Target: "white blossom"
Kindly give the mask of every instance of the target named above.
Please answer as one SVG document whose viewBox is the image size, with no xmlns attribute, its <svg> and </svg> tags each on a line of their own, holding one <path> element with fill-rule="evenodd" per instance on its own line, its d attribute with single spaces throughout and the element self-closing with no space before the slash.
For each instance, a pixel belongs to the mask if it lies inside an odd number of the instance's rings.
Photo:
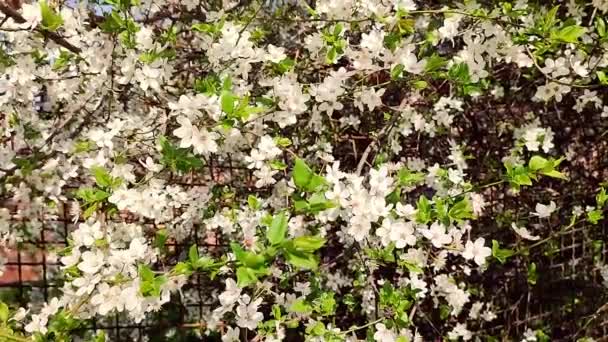
<svg viewBox="0 0 608 342">
<path fill-rule="evenodd" d="M 462 253 L 462 255 L 465 259 L 469 260 L 474 259 L 475 263 L 481 266 L 485 264 L 486 258 L 492 255 L 492 250 L 485 246 L 485 238 L 478 238 L 473 242 L 470 240 L 465 243 L 465 249 Z"/>
</svg>

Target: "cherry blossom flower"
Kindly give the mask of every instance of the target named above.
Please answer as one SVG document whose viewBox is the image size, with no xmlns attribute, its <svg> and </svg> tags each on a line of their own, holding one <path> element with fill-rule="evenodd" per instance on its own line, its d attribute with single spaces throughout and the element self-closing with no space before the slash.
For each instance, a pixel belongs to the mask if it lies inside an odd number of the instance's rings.
<svg viewBox="0 0 608 342">
<path fill-rule="evenodd" d="M 407 245 L 412 246 L 416 244 L 416 238 L 414 234 L 414 229 L 412 223 L 399 220 L 391 223 L 390 226 L 390 231 L 389 235 L 391 240 L 395 242 L 395 246 L 398 248 L 403 248 Z"/>
<path fill-rule="evenodd" d="M 237 325 L 241 327 L 253 330 L 257 327 L 258 323 L 262 321 L 264 317 L 262 313 L 258 311 L 258 307 L 262 302 L 262 298 L 259 298 L 253 301 L 252 302 L 248 295 L 243 295 L 239 301 L 240 304 L 236 307 L 237 321 Z"/>
<path fill-rule="evenodd" d="M 105 263 L 105 257 L 101 251 L 94 252 L 90 251 L 85 251 L 87 252 L 82 253 L 81 257 L 82 261 L 77 265 L 78 269 L 86 273 L 92 274 L 98 272 Z"/>
<path fill-rule="evenodd" d="M 514 223 L 511 224 L 512 229 L 516 232 L 517 235 L 526 240 L 528 240 L 535 241 L 540 239 L 540 237 L 538 236 L 534 236 L 524 227 L 519 227 Z"/>
<path fill-rule="evenodd" d="M 220 303 L 224 306 L 230 306 L 238 301 L 239 297 L 240 299 L 241 290 L 233 279 L 229 278 L 225 281 L 226 287 L 224 291 L 219 296 Z"/>
<path fill-rule="evenodd" d="M 546 218 L 550 217 L 552 213 L 556 210 L 556 204 L 554 201 L 550 201 L 550 203 L 546 205 L 541 203 L 537 203 L 535 209 L 536 211 L 532 213 L 531 214 L 538 217 L 539 218 Z"/>
<path fill-rule="evenodd" d="M 462 253 L 462 255 L 465 259 L 469 260 L 473 259 L 477 265 L 481 266 L 485 264 L 486 258 L 492 255 L 492 250 L 485 246 L 485 238 L 478 238 L 473 242 L 470 240 L 465 243 L 465 249 Z"/>
<path fill-rule="evenodd" d="M 420 231 L 425 238 L 429 239 L 434 247 L 440 248 L 444 245 L 448 244 L 452 241 L 452 237 L 446 232 L 446 227 L 440 223 L 435 222 L 427 229 L 421 229 Z"/>
<path fill-rule="evenodd" d="M 378 323 L 375 325 L 376 331 L 373 336 L 375 342 L 392 342 L 396 341 L 396 333 L 386 327 L 384 323 Z"/>
</svg>

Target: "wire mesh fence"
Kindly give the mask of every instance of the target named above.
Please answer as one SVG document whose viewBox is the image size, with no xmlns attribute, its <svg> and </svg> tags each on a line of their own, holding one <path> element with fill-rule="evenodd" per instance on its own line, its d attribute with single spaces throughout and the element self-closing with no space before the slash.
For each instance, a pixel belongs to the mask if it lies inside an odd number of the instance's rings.
<svg viewBox="0 0 608 342">
<path fill-rule="evenodd" d="M 482 329 L 501 336 L 520 336 L 531 326 L 538 327 L 550 322 L 554 338 L 565 341 L 573 340 L 584 330 L 601 340 L 608 340 L 608 315 L 604 304 L 608 301 L 597 266 L 605 261 L 608 251 L 604 242 L 608 233 L 608 228 L 604 222 L 599 225 L 582 225 L 561 235 L 542 250 L 531 252 L 537 265 L 539 277 L 535 286 L 529 284 L 526 277 L 528 271 L 523 263 L 508 265 L 499 272 L 491 268 L 486 271 L 482 287 L 493 292 L 493 304 L 498 317 Z M 69 234 L 83 219 L 74 216 L 70 209 L 75 203 L 67 201 L 59 203 L 56 216 L 39 218 L 42 223 L 38 234 L 18 243 L 15 248 L 2 250 L 6 261 L 4 274 L 0 280 L 0 295 L 2 300 L 23 306 L 36 305 L 59 295 L 62 284 L 60 264 L 55 252 L 68 245 Z M 162 336 L 184 334 L 179 340 L 206 340 L 198 333 L 213 304 L 208 301 L 214 290 L 200 275 L 191 278 L 180 295 L 176 295 L 158 312 L 139 323 L 130 322 L 123 315 L 118 314 L 106 319 L 93 319 L 90 325 L 78 328 L 84 330 L 104 330 L 111 341 L 162 341 Z M 245 180 L 252 178 L 247 169 L 231 167 L 230 163 L 225 163 L 220 167 L 217 162 L 208 162 L 207 179 L 198 179 L 193 175 L 178 177 L 172 174 L 171 183 L 189 187 L 227 184 L 237 180 L 241 184 L 249 184 Z M 226 243 L 208 234 L 204 228 L 196 224 L 190 235 L 179 241 L 166 242 L 167 254 L 163 266 L 170 266 L 185 258 L 188 248 L 193 244 L 197 244 L 200 250 L 221 252 Z M 501 210 L 510 200 L 498 195 L 501 190 L 491 191 L 488 210 Z M 17 215 L 17 206 L 6 206 L 11 209 L 13 224 L 27 224 L 30 218 Z M 144 222 L 151 235 L 160 227 L 151 222 Z M 241 191 L 253 191 L 250 187 Z"/>
<path fill-rule="evenodd" d="M 4 272 L 0 279 L 0 301 L 27 308 L 37 309 L 54 297 L 60 296 L 65 274 L 59 271 L 62 265 L 57 253 L 69 245 L 70 234 L 85 220 L 78 209 L 79 203 L 72 198 L 57 202 L 54 215 L 45 214 L 38 217 L 24 216 L 19 203 L 4 202 L 1 207 L 9 210 L 11 229 L 23 228 L 28 237 L 0 250 L 0 254 L 5 258 Z M 109 341 L 165 341 L 171 337 L 178 341 L 196 341 L 210 339 L 201 333 L 205 325 L 205 318 L 209 316 L 214 304 L 209 300 L 218 297 L 209 294 L 219 294 L 219 290 L 210 285 L 204 277 L 199 274 L 193 276 L 177 295 L 173 295 L 170 302 L 160 310 L 149 315 L 141 322 L 134 322 L 121 313 L 98 319 L 94 317 L 88 325 L 79 327 L 74 333 L 103 330 Z M 182 186 L 185 190 L 200 187 L 207 189 L 212 187 L 218 191 L 229 190 L 264 195 L 265 189 L 255 189 L 253 173 L 245 167 L 235 165 L 229 157 L 225 159 L 207 159 L 205 168 L 186 175 L 168 174 L 165 180 L 167 184 Z M 195 244 L 201 252 L 225 253 L 229 244 L 196 223 L 181 240 L 168 240 L 164 245 L 163 260 L 154 267 L 168 269 L 187 257 L 188 250 Z M 137 219 L 123 212 L 115 221 L 142 225 L 151 238 L 164 226 L 147 219 Z M 64 188 L 67 194 L 79 189 L 78 182 Z M 175 212 L 176 217 L 181 213 Z"/>
</svg>

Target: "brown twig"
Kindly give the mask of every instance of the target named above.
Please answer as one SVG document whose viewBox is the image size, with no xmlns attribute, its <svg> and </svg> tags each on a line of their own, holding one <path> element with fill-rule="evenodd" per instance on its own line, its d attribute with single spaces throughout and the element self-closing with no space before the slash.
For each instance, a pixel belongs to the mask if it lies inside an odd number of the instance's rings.
<svg viewBox="0 0 608 342">
<path fill-rule="evenodd" d="M 367 147 L 364 151 L 358 164 L 356 170 L 356 175 L 360 175 L 366 162 L 369 155 L 372 151 L 376 149 L 378 142 L 384 139 L 384 138 L 390 131 L 397 121 L 401 116 L 400 113 L 395 113 L 392 117 L 389 123 L 384 126 L 380 131 L 377 136 L 377 138 L 372 141 Z"/>
</svg>

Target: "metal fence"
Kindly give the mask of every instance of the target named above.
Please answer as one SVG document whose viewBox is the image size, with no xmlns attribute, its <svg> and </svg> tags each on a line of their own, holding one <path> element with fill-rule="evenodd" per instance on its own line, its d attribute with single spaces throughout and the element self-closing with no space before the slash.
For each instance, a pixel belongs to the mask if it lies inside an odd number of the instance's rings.
<svg viewBox="0 0 608 342">
<path fill-rule="evenodd" d="M 608 301 L 596 264 L 606 259 L 607 249 L 603 241 L 608 234 L 608 228 L 605 223 L 597 226 L 585 225 L 577 228 L 555 240 L 553 251 L 541 250 L 532 255 L 537 263 L 539 278 L 533 287 L 526 282 L 526 265 L 515 263 L 498 269 L 490 268 L 484 274 L 484 287 L 495 294 L 493 300 L 499 318 L 483 328 L 497 336 L 520 336 L 527 328 L 549 326 L 554 340 L 568 341 L 583 336 L 585 332 L 601 340 L 608 340 L 608 316 L 603 305 Z M 67 238 L 78 223 L 69 213 L 69 204 L 65 204 L 56 218 L 44 218 L 39 234 L 19 244 L 18 248 L 3 251 L 7 260 L 4 275 L 0 280 L 0 296 L 3 300 L 24 306 L 40 304 L 59 294 L 62 280 L 58 271 L 59 261 L 53 258 L 53 251 L 67 246 Z M 82 330 L 104 329 L 110 341 L 154 341 L 166 334 L 185 334 L 178 341 L 205 340 L 204 336 L 198 337 L 198 323 L 209 312 L 211 303 L 203 301 L 209 298 L 207 291 L 212 291 L 200 276 L 195 276 L 183 290 L 183 297 L 174 296 L 161 312 L 155 314 L 139 324 L 133 324 L 120 315 L 105 319 L 95 320 L 88 326 L 82 326 Z M 188 248 L 195 243 L 203 250 L 212 246 L 204 243 L 205 239 L 199 231 L 199 227 L 195 227 L 190 237 L 179 243 L 174 241 L 167 244 L 168 249 L 167 266 L 185 258 Z M 214 181 L 230 181 L 238 171 L 241 176 L 248 174 L 244 170 L 209 166 Z M 175 182 L 185 186 L 206 184 L 191 177 L 174 178 Z M 491 207 L 499 207 L 499 200 L 492 195 Z M 157 229 L 153 224 L 149 224 L 150 231 Z M 25 218 L 14 218 L 15 223 Z"/>
</svg>

